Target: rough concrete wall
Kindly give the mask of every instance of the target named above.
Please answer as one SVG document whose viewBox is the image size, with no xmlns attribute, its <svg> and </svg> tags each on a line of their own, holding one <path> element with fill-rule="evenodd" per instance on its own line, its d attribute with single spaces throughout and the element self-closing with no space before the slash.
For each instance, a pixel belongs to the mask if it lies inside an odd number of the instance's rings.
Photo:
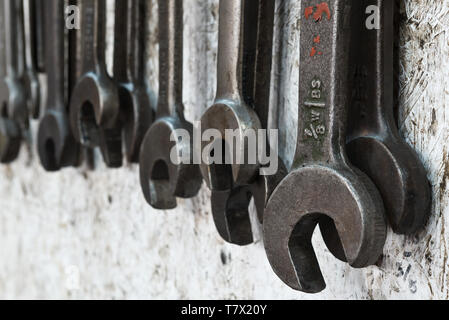
<svg viewBox="0 0 449 320">
<path fill-rule="evenodd" d="M 379 266 L 356 270 L 336 260 L 324 247 L 318 231 L 313 238 L 328 289 L 317 295 L 307 295 L 290 290 L 273 273 L 266 259 L 259 230 L 255 230 L 257 240 L 254 245 L 242 248 L 229 245 L 222 241 L 215 230 L 210 212 L 209 191 L 204 187 L 196 199 L 180 201 L 178 209 L 168 212 L 155 211 L 145 204 L 140 191 L 137 165 L 128 165 L 118 170 L 108 170 L 100 162 L 94 172 L 85 168 L 68 169 L 56 174 L 45 173 L 41 168 L 33 145 L 22 150 L 19 160 L 9 166 L 0 166 L 0 298 L 242 298 L 305 299 L 328 298 L 357 299 L 424 298 L 447 299 L 449 294 L 448 238 L 449 172 L 447 105 L 449 98 L 448 82 L 449 78 L 449 2 L 442 0 L 401 0 L 401 10 L 399 119 L 403 136 L 416 149 L 426 168 L 434 191 L 433 215 L 423 233 L 410 237 L 398 236 L 389 231 L 383 259 Z M 199 1 L 185 0 L 185 37 L 184 96 L 188 120 L 197 119 L 214 98 L 217 33 L 218 0 Z M 273 92 L 273 103 L 278 106 L 281 126 L 281 150 L 287 162 L 291 163 L 296 136 L 298 68 L 298 20 L 300 16 L 300 0 L 280 0 L 277 4 L 277 38 Z M 148 61 L 150 82 L 157 90 L 157 9 L 151 6 L 151 33 L 148 39 L 151 48 Z M 108 15 L 111 29 L 112 15 Z"/>
</svg>

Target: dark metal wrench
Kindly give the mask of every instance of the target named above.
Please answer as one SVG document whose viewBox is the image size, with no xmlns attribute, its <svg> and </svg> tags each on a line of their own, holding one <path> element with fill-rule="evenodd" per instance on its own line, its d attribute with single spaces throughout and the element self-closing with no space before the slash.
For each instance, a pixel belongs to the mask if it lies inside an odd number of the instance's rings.
<svg viewBox="0 0 449 320">
<path fill-rule="evenodd" d="M 225 241 L 238 245 L 246 245 L 253 242 L 253 238 L 248 208 L 252 197 L 254 200 L 259 222 L 262 223 L 264 210 L 269 197 L 279 183 L 287 173 L 284 163 L 280 158 L 277 174 L 271 175 L 258 175 L 251 184 L 242 186 L 234 185 L 231 190 L 221 191 L 212 191 L 211 201 L 213 218 L 218 232 Z M 245 19 L 245 36 L 256 38 L 257 42 L 255 65 L 254 76 L 247 74 L 245 78 L 253 78 L 254 86 L 252 103 L 264 129 L 268 129 L 268 122 L 271 75 L 273 36 L 275 0 L 258 0 L 258 10 L 254 10 L 258 21 L 254 21 L 254 15 L 249 19 Z M 257 35 L 249 29 L 256 29 Z"/>
<path fill-rule="evenodd" d="M 56 171 L 68 166 L 75 166 L 79 165 L 80 154 L 79 145 L 75 140 L 70 129 L 70 125 L 68 117 L 68 100 L 69 78 L 68 72 L 71 68 L 66 68 L 66 61 L 72 62 L 68 53 L 68 38 L 65 32 L 64 9 L 66 1 L 56 0 L 46 0 L 44 4 L 45 8 L 46 49 L 47 81 L 47 85 L 48 91 L 45 114 L 39 125 L 38 136 L 38 153 L 43 167 L 48 171 Z"/>
<path fill-rule="evenodd" d="M 387 216 L 394 231 L 401 234 L 412 234 L 423 228 L 430 214 L 431 200 L 431 192 L 424 167 L 411 147 L 401 138 L 394 120 L 393 107 L 394 103 L 393 94 L 393 85 L 394 1 L 386 0 L 360 0 L 355 5 L 354 10 L 358 10 L 360 14 L 355 15 L 352 23 L 353 36 L 351 48 L 351 57 L 350 74 L 353 80 L 347 143 L 348 153 L 351 163 L 368 175 L 373 181 L 381 193 L 385 206 Z M 378 8 L 380 29 L 367 29 L 366 22 L 369 17 L 363 13 L 370 7 Z"/>
<path fill-rule="evenodd" d="M 24 49 L 24 68 L 22 77 L 27 96 L 28 111 L 31 117 L 35 119 L 39 118 L 40 108 L 40 84 L 38 78 L 36 63 L 37 47 L 41 45 L 36 42 L 37 23 L 42 21 L 42 18 L 37 18 L 36 4 L 36 0 L 26 0 L 26 5 L 24 5 L 22 20 L 21 24 L 24 36 L 22 45 Z"/>
<path fill-rule="evenodd" d="M 140 147 L 145 134 L 152 123 L 154 118 L 154 110 L 156 109 L 157 99 L 153 91 L 150 89 L 146 80 L 146 29 L 147 25 L 146 4 L 147 0 L 129 0 L 125 1 L 116 1 L 116 12 L 120 15 L 116 18 L 115 31 L 114 70 L 114 80 L 118 82 L 123 126 L 123 138 L 125 142 L 126 155 L 129 162 L 139 162 L 139 157 Z"/>
<path fill-rule="evenodd" d="M 81 25 L 82 75 L 73 91 L 70 103 L 70 119 L 72 131 L 75 138 L 83 146 L 91 148 L 100 147 L 103 158 L 108 167 L 114 168 L 122 166 L 122 147 L 119 98 L 118 89 L 115 83 L 107 74 L 105 60 L 105 39 L 106 5 L 105 0 L 80 0 L 81 10 Z"/>
<path fill-rule="evenodd" d="M 159 0 L 159 93 L 156 118 L 156 122 L 152 125 L 146 134 L 143 141 L 140 154 L 140 180 L 143 193 L 147 202 L 153 207 L 159 209 L 173 209 L 177 206 L 176 197 L 185 198 L 194 197 L 198 192 L 202 184 L 202 180 L 198 165 L 193 163 L 193 125 L 184 119 L 184 108 L 182 99 L 183 59 L 183 0 Z M 171 139 L 180 130 L 189 133 L 190 139 Z M 182 162 L 179 157 L 186 154 L 190 160 L 188 163 Z"/>
<path fill-rule="evenodd" d="M 257 175 L 259 167 L 258 160 L 253 163 L 249 163 L 246 158 L 250 149 L 248 139 L 245 138 L 247 132 L 251 131 L 256 132 L 261 128 L 261 123 L 255 111 L 248 104 L 248 96 L 251 100 L 254 94 L 246 92 L 250 79 L 245 79 L 248 70 L 253 63 L 246 47 L 253 45 L 255 39 L 249 39 L 244 37 L 245 32 L 243 32 L 245 11 L 258 4 L 255 0 L 220 0 L 219 7 L 219 28 L 217 92 L 214 104 L 206 110 L 201 119 L 201 127 L 202 135 L 206 130 L 213 129 L 218 130 L 222 138 L 221 147 L 234 146 L 232 151 L 234 155 L 231 166 L 204 162 L 200 165 L 202 176 L 211 190 L 220 191 L 231 190 L 233 183 L 243 185 L 251 183 Z M 203 141 L 201 151 L 212 154 L 218 146 L 215 140 L 212 146 L 208 141 Z M 237 133 L 235 141 L 226 141 L 226 130 L 233 130 Z M 210 146 L 214 149 L 207 150 Z"/>
<path fill-rule="evenodd" d="M 312 235 L 317 225 L 323 223 L 334 224 L 347 261 L 353 267 L 365 267 L 375 263 L 381 255 L 386 236 L 386 226 L 383 203 L 379 192 L 369 178 L 349 163 L 345 146 L 348 105 L 348 64 L 351 31 L 350 26 L 351 14 L 358 14 L 352 8 L 359 0 L 302 1 L 304 14 L 301 18 L 300 77 L 298 136 L 297 147 L 292 170 L 276 189 L 269 200 L 265 213 L 263 226 L 265 247 L 270 264 L 277 275 L 288 285 L 294 289 L 312 293 L 321 291 L 326 287 L 311 241 Z"/>
<path fill-rule="evenodd" d="M 1 36 L 0 43 L 1 41 L 0 82 L 0 161 L 3 163 L 10 163 L 16 159 L 20 149 L 23 131 L 28 129 L 28 115 L 25 97 L 25 91 L 20 78 L 20 61 L 22 54 L 19 44 L 20 39 L 19 30 L 20 4 L 18 0 L 5 0 L 0 3 L 1 28 L 0 32 Z"/>
</svg>

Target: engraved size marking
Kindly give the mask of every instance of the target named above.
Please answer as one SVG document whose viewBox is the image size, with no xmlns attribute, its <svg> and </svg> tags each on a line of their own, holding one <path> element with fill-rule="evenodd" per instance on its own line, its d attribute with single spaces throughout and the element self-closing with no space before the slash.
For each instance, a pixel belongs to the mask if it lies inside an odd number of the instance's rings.
<svg viewBox="0 0 449 320">
<path fill-rule="evenodd" d="M 320 140 L 321 136 L 325 135 L 326 131 L 326 127 L 323 121 L 323 114 L 326 107 L 323 97 L 323 93 L 322 82 L 318 78 L 314 78 L 311 82 L 309 95 L 304 103 L 304 106 L 307 107 L 305 117 L 306 123 L 304 132 L 306 137 L 311 138 L 315 140 Z"/>
</svg>

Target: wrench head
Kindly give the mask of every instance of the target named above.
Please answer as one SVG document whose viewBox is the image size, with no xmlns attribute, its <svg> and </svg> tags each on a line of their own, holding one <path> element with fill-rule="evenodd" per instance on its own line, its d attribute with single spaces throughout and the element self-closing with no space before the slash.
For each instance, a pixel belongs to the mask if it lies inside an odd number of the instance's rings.
<svg viewBox="0 0 449 320">
<path fill-rule="evenodd" d="M 431 204 L 431 192 L 424 167 L 410 146 L 398 138 L 397 139 L 392 135 L 388 135 L 387 139 L 379 136 L 371 137 L 360 137 L 349 142 L 347 147 L 349 159 L 353 165 L 369 176 L 379 190 L 384 201 L 387 217 L 394 232 L 401 234 L 413 234 L 423 228 L 429 217 Z"/>
<path fill-rule="evenodd" d="M 220 99 L 204 113 L 201 119 L 201 131 L 202 135 L 209 130 L 214 130 L 219 136 L 225 148 L 223 156 L 218 161 L 222 163 L 209 164 L 202 161 L 200 167 L 203 178 L 210 189 L 214 191 L 226 191 L 231 189 L 233 184 L 240 185 L 250 184 L 255 178 L 258 172 L 259 166 L 257 157 L 258 137 L 258 133 L 261 128 L 260 120 L 254 110 L 245 105 L 230 99 Z M 202 141 L 201 150 L 213 157 L 212 153 L 216 152 L 219 147 L 216 140 L 212 142 Z M 253 139 L 246 139 L 251 136 L 253 134 Z"/>
<path fill-rule="evenodd" d="M 21 135 L 19 126 L 13 121 L 6 118 L 1 117 L 0 120 L 0 163 L 7 164 L 13 162 L 17 157 L 19 153 L 21 144 Z"/>
<path fill-rule="evenodd" d="M 79 151 L 79 145 L 74 139 L 71 133 L 68 120 L 65 113 L 49 109 L 39 124 L 38 137 L 38 153 L 42 164 L 45 170 L 52 172 L 57 171 L 64 167 L 78 165 L 80 160 Z"/>
<path fill-rule="evenodd" d="M 264 216 L 263 230 L 265 247 L 270 264 L 281 280 L 294 289 L 310 293 L 321 292 L 326 286 L 311 241 L 312 236 L 317 224 L 332 225 L 337 231 L 345 257 L 351 266 L 359 268 L 374 264 L 381 255 L 386 236 L 386 227 L 382 200 L 374 186 L 365 176 L 356 170 L 345 166 L 334 168 L 318 165 L 313 165 L 294 170 L 283 180 L 270 197 Z"/>
<path fill-rule="evenodd" d="M 123 137 L 125 144 L 126 155 L 128 162 L 135 163 L 139 162 L 140 147 L 144 137 L 150 126 L 154 120 L 154 113 L 157 103 L 155 96 L 146 86 L 135 86 L 131 84 L 119 86 L 119 92 L 123 126 Z"/>
<path fill-rule="evenodd" d="M 140 156 L 140 180 L 143 193 L 146 200 L 153 208 L 165 210 L 173 209 L 177 206 L 176 197 L 183 198 L 190 198 L 196 195 L 201 187 L 202 183 L 202 178 L 198 165 L 193 164 L 193 142 L 191 138 L 193 135 L 193 126 L 189 123 L 176 117 L 165 117 L 157 120 L 150 128 L 145 136 L 141 147 Z M 186 133 L 187 139 L 176 139 L 177 135 L 181 131 Z M 187 162 L 182 160 L 187 158 Z"/>
<path fill-rule="evenodd" d="M 75 139 L 82 145 L 89 148 L 100 147 L 105 162 L 108 167 L 114 168 L 122 166 L 122 151 L 121 130 L 119 122 L 119 97 L 117 87 L 105 72 L 98 71 L 96 72 L 88 72 L 79 80 L 73 91 L 70 103 L 70 122 L 73 135 Z"/>
<path fill-rule="evenodd" d="M 252 184 L 244 186 L 234 186 L 231 190 L 223 191 L 212 191 L 211 201 L 212 205 L 212 213 L 215 225 L 219 234 L 225 241 L 233 244 L 242 246 L 251 244 L 253 241 L 253 236 L 248 208 L 251 200 L 253 198 L 259 223 L 262 224 L 263 220 L 264 211 L 269 198 L 277 186 L 287 174 L 287 170 L 281 159 L 278 159 L 279 166 L 276 174 L 272 175 L 258 175 L 256 179 Z"/>
</svg>

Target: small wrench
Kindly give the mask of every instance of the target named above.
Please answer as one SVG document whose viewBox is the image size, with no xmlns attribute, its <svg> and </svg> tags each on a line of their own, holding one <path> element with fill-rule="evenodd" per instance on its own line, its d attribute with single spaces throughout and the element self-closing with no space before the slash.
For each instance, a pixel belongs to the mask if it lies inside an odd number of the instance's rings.
<svg viewBox="0 0 449 320">
<path fill-rule="evenodd" d="M 19 47 L 20 35 L 19 19 L 21 6 L 18 0 L 5 0 L 0 3 L 1 11 L 1 37 L 0 41 L 2 46 L 1 51 L 0 72 L 1 81 L 0 84 L 0 161 L 3 163 L 10 163 L 16 159 L 20 150 L 21 141 L 24 131 L 28 129 L 28 115 L 25 97 L 25 90 L 20 79 L 20 60 L 23 53 Z"/>
<path fill-rule="evenodd" d="M 217 229 L 222 238 L 226 241 L 238 245 L 246 245 L 253 242 L 253 238 L 248 210 L 249 203 L 252 197 L 255 203 L 258 219 L 262 224 L 264 209 L 269 197 L 279 183 L 286 175 L 287 171 L 281 159 L 278 159 L 279 167 L 277 173 L 273 175 L 262 175 L 258 174 L 255 180 L 249 185 L 240 186 L 236 185 L 229 191 L 212 191 L 211 201 L 213 218 Z M 245 24 L 245 31 L 248 28 L 258 28 L 256 36 L 249 32 L 248 36 L 257 38 L 257 49 L 254 80 L 254 93 L 252 99 L 255 110 L 260 120 L 263 129 L 268 129 L 268 121 L 271 75 L 273 35 L 275 2 L 274 0 L 258 0 L 258 24 L 251 19 L 246 19 Z M 244 76 L 251 79 L 251 75 L 248 74 Z"/>
<path fill-rule="evenodd" d="M 118 82 L 123 126 L 123 138 L 125 142 L 126 151 L 126 155 L 129 162 L 138 162 L 141 143 L 146 132 L 153 121 L 154 115 L 153 113 L 156 108 L 157 100 L 154 93 L 148 86 L 146 79 L 146 27 L 146 0 L 130 0 L 126 1 L 116 1 L 116 12 L 121 14 L 116 20 L 115 31 L 114 70 L 114 80 Z"/>
<path fill-rule="evenodd" d="M 23 15 L 21 18 L 22 22 L 21 24 L 24 35 L 22 45 L 24 49 L 24 68 L 22 77 L 27 96 L 28 111 L 30 116 L 35 119 L 39 118 L 40 106 L 40 84 L 38 79 L 37 68 L 35 64 L 36 58 L 36 46 L 38 45 L 36 41 L 36 13 L 36 5 L 35 0 L 26 0 L 26 5 L 22 4 L 23 8 Z"/>
<path fill-rule="evenodd" d="M 172 209 L 176 207 L 176 197 L 185 198 L 194 197 L 198 192 L 202 184 L 202 180 L 198 165 L 193 164 L 193 125 L 184 119 L 184 108 L 182 99 L 183 59 L 183 0 L 159 0 L 159 79 L 159 95 L 157 108 L 156 121 L 147 132 L 143 141 L 140 154 L 140 180 L 143 193 L 147 202 L 153 207 L 159 209 Z M 190 139 L 171 139 L 179 129 L 189 134 Z M 171 156 L 178 157 L 181 153 L 189 156 L 190 162 L 186 163 L 176 159 L 172 159 Z"/>
<path fill-rule="evenodd" d="M 68 117 L 68 86 L 69 77 L 68 72 L 70 69 L 66 67 L 67 47 L 67 38 L 65 34 L 64 15 L 64 7 L 65 1 L 57 0 L 46 0 L 44 3 L 45 8 L 46 48 L 47 82 L 48 91 L 45 114 L 40 123 L 38 133 L 38 153 L 43 167 L 48 171 L 58 171 L 63 167 L 79 165 L 80 154 L 79 145 L 75 140 L 71 132 Z M 72 61 L 69 57 L 68 62 Z"/>
<path fill-rule="evenodd" d="M 105 0 L 84 0 L 80 2 L 82 15 L 81 20 L 82 36 L 82 75 L 73 91 L 70 103 L 70 119 L 72 131 L 75 138 L 83 146 L 91 148 L 100 147 L 105 162 L 108 167 L 115 168 L 122 166 L 122 147 L 120 119 L 120 110 L 118 89 L 115 83 L 107 74 L 105 60 L 105 42 L 106 4 Z"/>
<path fill-rule="evenodd" d="M 221 147 L 233 146 L 232 155 L 233 153 L 232 165 L 227 165 L 202 162 L 200 166 L 202 175 L 207 185 L 211 190 L 220 191 L 231 190 L 233 183 L 240 185 L 250 184 L 256 177 L 259 167 L 258 161 L 251 163 L 246 159 L 249 151 L 248 139 L 245 138 L 247 132 L 258 132 L 262 125 L 256 113 L 248 104 L 248 100 L 253 98 L 253 91 L 246 92 L 251 85 L 252 79 L 245 79 L 245 76 L 254 64 L 254 57 L 248 54 L 255 42 L 255 38 L 245 37 L 244 26 L 244 18 L 246 10 L 254 10 L 258 2 L 239 0 L 220 0 L 219 7 L 219 29 L 217 91 L 216 98 L 214 104 L 206 110 L 201 119 L 201 128 L 202 134 L 209 129 L 217 129 L 222 136 Z M 216 140 L 212 145 L 203 140 L 201 150 L 208 151 L 212 155 L 217 147 Z M 226 141 L 226 131 L 236 131 L 236 141 Z M 210 150 L 205 150 L 209 147 L 214 147 Z M 226 158 L 230 155 L 227 151 Z M 246 82 L 250 81 L 249 86 Z"/>
<path fill-rule="evenodd" d="M 300 83 L 298 118 L 298 136 L 297 147 L 292 170 L 276 189 L 269 200 L 265 213 L 263 226 L 265 247 L 270 264 L 277 275 L 288 285 L 294 289 L 312 293 L 319 292 L 326 287 L 311 241 L 312 234 L 317 224 L 334 224 L 347 261 L 351 266 L 359 268 L 374 264 L 381 255 L 386 236 L 386 226 L 383 203 L 379 192 L 369 178 L 350 164 L 345 150 L 348 104 L 348 76 L 349 49 L 351 33 L 350 25 L 351 15 L 358 13 L 352 9 L 358 0 L 330 0 L 326 2 L 317 0 L 302 2 L 304 14 L 301 18 Z"/>
</svg>

